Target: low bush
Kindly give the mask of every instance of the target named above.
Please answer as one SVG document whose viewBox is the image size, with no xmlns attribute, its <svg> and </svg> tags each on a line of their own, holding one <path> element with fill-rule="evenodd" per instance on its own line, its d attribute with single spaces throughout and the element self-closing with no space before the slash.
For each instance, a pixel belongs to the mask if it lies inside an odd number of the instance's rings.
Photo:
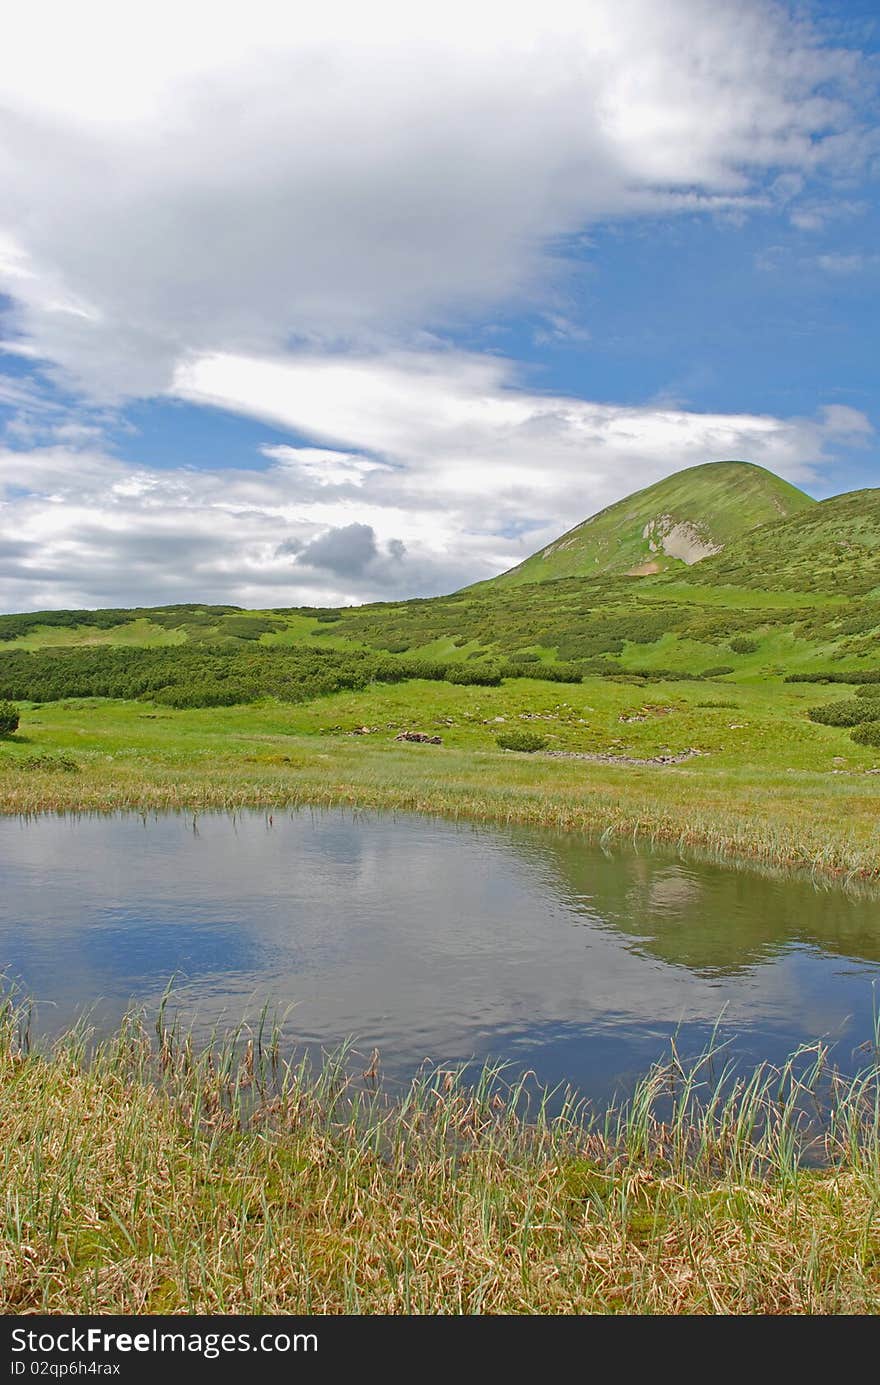
<svg viewBox="0 0 880 1385">
<path fill-rule="evenodd" d="M 784 682 L 789 683 L 823 683 L 866 684 L 880 684 L 880 670 L 862 670 L 855 671 L 827 671 L 791 674 L 786 676 Z"/>
<path fill-rule="evenodd" d="M 526 730 L 514 730 L 507 732 L 503 732 L 496 737 L 496 743 L 500 748 L 513 751 L 532 753 L 546 748 L 548 742 L 546 737 L 534 732 Z"/>
<path fill-rule="evenodd" d="M 581 667 L 568 662 L 546 663 L 525 666 L 508 659 L 498 667 L 503 677 L 512 678 L 528 678 L 557 683 L 580 683 L 583 678 L 583 672 Z"/>
<path fill-rule="evenodd" d="M 12 735 L 18 728 L 20 719 L 18 709 L 12 701 L 2 700 L 0 704 L 0 736 Z"/>
<path fill-rule="evenodd" d="M 73 773 L 79 771 L 80 765 L 74 759 L 64 754 L 55 754 L 41 753 L 18 757 L 13 761 L 11 767 L 28 771 L 43 771 Z"/>
<path fill-rule="evenodd" d="M 502 680 L 502 672 L 497 666 L 489 664 L 478 665 L 474 664 L 452 665 L 446 669 L 445 681 L 455 685 L 499 686 Z"/>
<path fill-rule="evenodd" d="M 815 706 L 808 709 L 808 716 L 811 721 L 820 724 L 838 727 L 852 727 L 876 718 L 876 709 L 868 699 L 852 698 Z"/>
<path fill-rule="evenodd" d="M 729 647 L 733 653 L 745 655 L 756 652 L 758 648 L 758 641 L 743 637 L 737 637 L 729 641 Z"/>
<path fill-rule="evenodd" d="M 872 747 L 880 747 L 880 720 L 861 723 L 853 732 L 851 738 L 856 744 Z"/>
</svg>

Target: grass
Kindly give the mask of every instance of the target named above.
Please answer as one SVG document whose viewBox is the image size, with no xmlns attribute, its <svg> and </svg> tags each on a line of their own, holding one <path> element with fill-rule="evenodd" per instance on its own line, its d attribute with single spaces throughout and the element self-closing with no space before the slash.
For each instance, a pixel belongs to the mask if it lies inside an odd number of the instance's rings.
<svg viewBox="0 0 880 1385">
<path fill-rule="evenodd" d="M 709 547 L 727 546 L 754 528 L 815 507 L 815 501 L 768 471 L 748 463 L 727 461 L 688 468 L 624 499 L 589 518 L 516 567 L 485 585 L 510 586 L 578 575 L 592 576 L 604 572 L 626 572 L 647 562 L 683 570 L 683 562 L 666 557 L 662 538 L 675 526 L 682 526 Z"/>
<path fill-rule="evenodd" d="M 96 645 L 109 647 L 130 646 L 150 648 L 177 645 L 186 641 L 181 630 L 165 630 L 156 626 L 147 618 L 132 620 L 114 627 L 102 629 L 86 626 L 56 627 L 43 625 L 14 640 L 5 642 L 5 648 L 38 651 L 45 649 Z"/>
<path fill-rule="evenodd" d="M 353 1082 L 341 1053 L 318 1071 L 282 1061 L 280 1034 L 265 1023 L 198 1051 L 161 1013 L 153 1034 L 132 1014 L 113 1038 L 92 1049 L 84 1030 L 75 1031 L 46 1055 L 28 1049 L 25 1015 L 7 1002 L 0 1017 L 1 1310 L 8 1313 L 870 1313 L 880 1307 L 880 1095 L 876 1062 L 848 1085 L 827 1073 L 822 1048 L 801 1051 L 780 1070 L 765 1067 L 735 1083 L 717 1050 L 684 1067 L 675 1054 L 647 1074 L 626 1106 L 592 1114 L 568 1101 L 553 1119 L 540 1098 L 527 1107 L 525 1086 L 491 1067 L 470 1087 L 453 1071 L 423 1071 L 399 1097 L 386 1098 L 371 1075 Z M 819 1142 L 807 1117 L 820 1089 L 827 1095 L 825 1133 Z"/>
<path fill-rule="evenodd" d="M 717 683 L 628 685 L 597 679 L 578 685 L 552 685 L 517 679 L 494 689 L 412 681 L 324 697 L 298 706 L 279 704 L 179 711 L 139 702 L 76 700 L 23 708 L 20 731 L 0 744 L 0 812 L 269 808 L 305 803 L 403 809 L 477 820 L 524 824 L 695 848 L 723 857 L 799 868 L 834 877 L 880 879 L 880 834 L 877 813 L 877 748 L 855 746 L 845 729 L 812 724 L 805 711 L 818 700 L 816 686 Z M 515 754 L 496 747 L 496 736 L 509 730 L 533 730 L 573 758 Z M 573 756 L 595 754 L 644 759 L 692 748 L 702 753 L 678 765 L 599 764 Z M 443 746 L 400 745 L 393 736 L 408 728 L 442 735 Z"/>
</svg>

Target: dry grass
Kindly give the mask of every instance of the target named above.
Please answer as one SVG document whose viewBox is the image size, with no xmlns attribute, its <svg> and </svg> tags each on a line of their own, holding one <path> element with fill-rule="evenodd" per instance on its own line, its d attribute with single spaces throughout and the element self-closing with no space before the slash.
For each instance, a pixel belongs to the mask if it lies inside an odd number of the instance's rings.
<svg viewBox="0 0 880 1385">
<path fill-rule="evenodd" d="M 805 714 L 816 690 L 800 685 L 658 685 L 650 698 L 662 700 L 664 715 L 640 717 L 646 691 L 598 680 L 548 693 L 546 685 L 517 681 L 508 686 L 480 689 L 441 684 L 376 685 L 360 693 L 338 694 L 293 707 L 277 704 L 173 712 L 142 703 L 83 699 L 23 709 L 20 732 L 0 745 L 0 813 L 229 810 L 310 804 L 428 812 L 458 818 L 536 826 L 705 851 L 717 857 L 808 870 L 828 878 L 880 879 L 877 752 L 851 744 L 846 730 L 813 725 Z M 667 749 L 699 748 L 702 754 L 675 766 L 612 764 L 503 752 L 494 745 L 502 717 L 509 727 L 537 727 L 557 749 L 651 757 Z M 392 738 L 403 729 L 442 734 L 443 746 L 399 745 Z M 736 698 L 738 711 L 700 707 L 711 689 Z M 351 736 L 345 728 L 378 727 L 377 734 Z"/>
<path fill-rule="evenodd" d="M 822 1074 L 821 1054 L 803 1054 L 781 1073 L 762 1070 L 745 1086 L 711 1076 L 710 1058 L 686 1073 L 675 1060 L 648 1075 L 628 1107 L 589 1124 L 572 1106 L 552 1120 L 542 1110 L 522 1119 L 522 1092 L 489 1069 L 472 1089 L 450 1073 L 432 1072 L 393 1102 L 352 1087 L 339 1061 L 314 1074 L 281 1063 L 278 1034 L 243 1036 L 197 1055 L 187 1041 L 159 1024 L 155 1040 L 136 1016 L 87 1060 L 83 1035 L 73 1035 L 46 1058 L 23 1051 L 20 1016 L 6 1006 L 0 1052 L 3 1239 L 0 1245 L 0 1300 L 6 1313 L 609 1313 L 868 1313 L 880 1306 L 880 1137 L 877 1067 L 850 1086 L 833 1089 L 826 1169 L 807 1168 L 797 1122 Z"/>
<path fill-rule="evenodd" d="M 715 859 L 782 867 L 829 879 L 880 880 L 876 779 L 835 779 L 803 771 L 796 776 L 760 771 L 713 773 L 683 765 L 664 768 L 614 767 L 493 753 L 447 752 L 434 764 L 388 749 L 358 753 L 346 746 L 316 747 L 302 738 L 285 758 L 264 752 L 248 761 L 219 752 L 189 764 L 97 759 L 83 760 L 81 772 L 22 771 L 7 763 L 0 775 L 0 813 L 9 814 L 176 811 L 191 812 L 310 806 L 412 811 L 460 819 L 548 828 L 605 838 L 703 851 Z"/>
</svg>

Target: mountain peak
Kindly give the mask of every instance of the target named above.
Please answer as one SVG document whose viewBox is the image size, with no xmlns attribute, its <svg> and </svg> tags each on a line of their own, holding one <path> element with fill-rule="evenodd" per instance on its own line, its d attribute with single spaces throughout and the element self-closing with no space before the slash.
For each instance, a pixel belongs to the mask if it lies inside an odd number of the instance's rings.
<svg viewBox="0 0 880 1385">
<path fill-rule="evenodd" d="M 590 577 L 608 573 L 648 576 L 681 565 L 691 565 L 723 551 L 730 542 L 760 526 L 789 517 L 818 503 L 794 486 L 754 462 L 722 460 L 689 467 L 628 496 L 594 514 L 509 571 L 492 580 L 499 585 L 514 585 L 574 576 Z"/>
</svg>

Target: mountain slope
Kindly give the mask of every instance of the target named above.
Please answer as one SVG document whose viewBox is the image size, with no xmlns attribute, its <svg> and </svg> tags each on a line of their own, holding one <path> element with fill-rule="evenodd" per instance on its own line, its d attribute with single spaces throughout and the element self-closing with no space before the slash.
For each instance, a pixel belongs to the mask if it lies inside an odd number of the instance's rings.
<svg viewBox="0 0 880 1385">
<path fill-rule="evenodd" d="M 92 646 L 140 647 L 173 655 L 179 645 L 183 663 L 195 652 L 261 659 L 263 654 L 380 652 L 384 656 L 426 659 L 438 666 L 459 666 L 463 686 L 487 664 L 502 663 L 546 676 L 553 663 L 578 664 L 578 672 L 658 678 L 664 670 L 686 679 L 698 674 L 753 679 L 833 669 L 875 670 L 880 652 L 880 489 L 861 491 L 816 503 L 758 467 L 723 462 L 689 470 L 610 507 L 594 523 L 606 545 L 604 571 L 535 582 L 497 580 L 444 597 L 395 601 L 333 610 L 309 608 L 245 611 L 227 606 L 184 605 L 126 610 L 35 612 L 0 617 L 0 680 L 26 652 L 50 651 L 54 658 Z M 657 547 L 653 561 L 666 563 L 666 570 L 634 580 L 632 557 L 648 543 L 643 531 L 660 514 L 679 524 L 704 525 L 702 542 L 726 543 L 722 551 L 690 565 Z M 730 537 L 732 530 L 791 503 L 797 507 L 793 515 Z M 621 521 L 619 547 L 609 522 Z"/>
<path fill-rule="evenodd" d="M 760 529 L 740 536 L 722 553 L 702 563 L 698 573 L 685 573 L 688 580 L 703 584 L 761 588 L 767 590 L 836 593 L 858 596 L 880 587 L 880 489 L 868 489 L 828 498 L 780 522 L 764 525 Z"/>
<path fill-rule="evenodd" d="M 603 574 L 648 575 L 671 568 L 682 569 L 722 551 L 733 540 L 755 528 L 813 508 L 816 501 L 764 468 L 740 461 L 722 461 L 685 469 L 606 508 L 583 522 L 511 570 L 483 585 L 511 586 L 574 576 L 594 577 Z"/>
</svg>

